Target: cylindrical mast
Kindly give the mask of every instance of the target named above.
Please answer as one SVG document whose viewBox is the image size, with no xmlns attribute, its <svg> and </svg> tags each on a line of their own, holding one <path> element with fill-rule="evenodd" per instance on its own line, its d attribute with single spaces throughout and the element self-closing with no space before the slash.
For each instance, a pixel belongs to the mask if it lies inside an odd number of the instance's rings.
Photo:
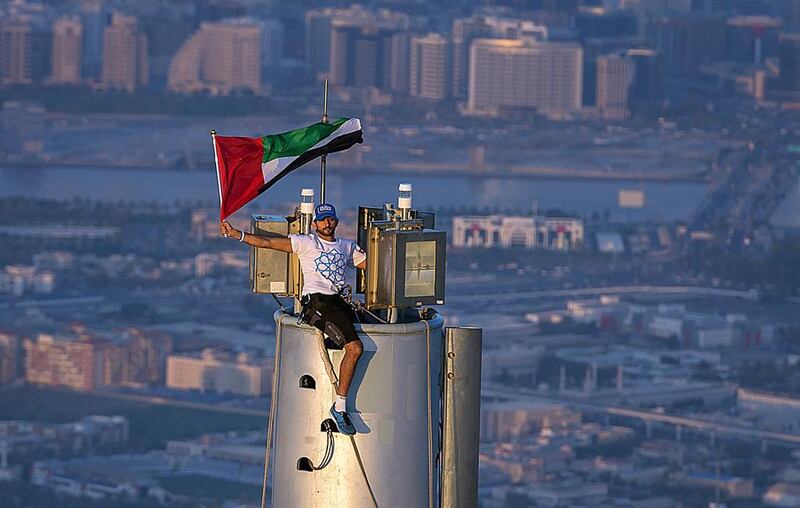
<svg viewBox="0 0 800 508">
<path fill-rule="evenodd" d="M 327 157 L 324 153 L 321 157 L 321 172 L 320 195 L 320 203 L 324 203 L 326 198 L 326 183 L 327 161 Z M 324 83 L 324 91 L 323 106 L 322 123 L 327 124 L 328 122 L 328 79 L 326 76 Z"/>
</svg>

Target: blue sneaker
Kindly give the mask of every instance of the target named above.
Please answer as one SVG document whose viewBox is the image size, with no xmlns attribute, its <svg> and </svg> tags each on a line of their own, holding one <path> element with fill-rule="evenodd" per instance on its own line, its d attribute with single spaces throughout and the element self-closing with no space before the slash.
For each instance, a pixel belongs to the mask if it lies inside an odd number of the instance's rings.
<svg viewBox="0 0 800 508">
<path fill-rule="evenodd" d="M 356 431 L 347 412 L 340 412 L 335 410 L 335 405 L 333 405 L 330 410 L 330 413 L 336 423 L 337 426 L 340 433 L 350 436 L 355 434 Z"/>
</svg>

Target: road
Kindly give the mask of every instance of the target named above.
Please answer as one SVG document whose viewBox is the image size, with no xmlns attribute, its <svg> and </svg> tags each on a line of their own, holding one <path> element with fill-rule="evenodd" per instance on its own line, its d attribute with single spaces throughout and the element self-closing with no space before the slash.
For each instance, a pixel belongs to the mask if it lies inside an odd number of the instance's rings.
<svg viewBox="0 0 800 508">
<path fill-rule="evenodd" d="M 480 300 L 497 304 L 507 302 L 511 303 L 516 302 L 523 298 L 527 299 L 546 298 L 590 297 L 602 295 L 645 294 L 657 294 L 707 296 L 750 299 L 755 300 L 758 296 L 757 292 L 749 291 L 691 286 L 658 286 L 638 285 L 636 286 L 619 286 L 587 288 L 511 292 L 507 291 L 490 293 L 486 292 L 471 295 L 463 294 L 447 297 L 447 304 L 460 303 L 468 303 Z"/>
<path fill-rule="evenodd" d="M 693 418 L 671 415 L 650 411 L 627 408 L 577 401 L 531 393 L 524 389 L 515 387 L 511 389 L 493 384 L 483 386 L 481 392 L 483 397 L 494 397 L 520 401 L 541 403 L 560 404 L 589 413 L 596 413 L 651 422 L 667 424 L 695 429 L 712 433 L 718 435 L 739 436 L 757 440 L 763 440 L 792 445 L 800 445 L 800 435 L 756 429 L 744 426 L 720 423 Z"/>
</svg>

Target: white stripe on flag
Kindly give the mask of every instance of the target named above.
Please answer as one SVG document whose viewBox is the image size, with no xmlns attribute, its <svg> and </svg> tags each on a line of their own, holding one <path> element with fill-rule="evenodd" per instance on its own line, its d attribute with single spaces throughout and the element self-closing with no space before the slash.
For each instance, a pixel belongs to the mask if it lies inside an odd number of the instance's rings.
<svg viewBox="0 0 800 508">
<path fill-rule="evenodd" d="M 274 159 L 262 164 L 262 174 L 265 184 L 269 182 L 278 175 L 299 156 L 292 156 L 290 157 L 281 157 Z M 309 151 L 321 147 L 329 143 L 332 139 L 361 130 L 360 119 L 349 119 L 329 136 L 321 140 L 306 151 Z"/>
</svg>

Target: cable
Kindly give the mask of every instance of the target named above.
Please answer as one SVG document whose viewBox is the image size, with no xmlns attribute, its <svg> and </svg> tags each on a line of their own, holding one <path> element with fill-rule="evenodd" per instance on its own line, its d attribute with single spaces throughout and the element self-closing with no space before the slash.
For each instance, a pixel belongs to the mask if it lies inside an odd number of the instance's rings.
<svg viewBox="0 0 800 508">
<path fill-rule="evenodd" d="M 329 426 L 326 430 L 327 437 L 326 442 L 326 450 L 322 460 L 319 466 L 315 466 L 311 463 L 309 458 L 309 462 L 313 471 L 318 471 L 323 469 L 328 466 L 331 461 L 333 457 L 334 452 L 335 442 L 332 429 Z"/>
<path fill-rule="evenodd" d="M 347 285 L 339 292 L 339 296 L 352 307 L 356 314 L 361 311 L 369 315 L 382 324 L 390 324 L 367 309 L 363 303 L 352 295 L 352 286 Z"/>
<path fill-rule="evenodd" d="M 338 380 L 324 342 L 324 335 L 320 330 L 315 329 L 319 353 L 330 381 L 334 388 L 334 392 L 338 390 Z M 370 497 L 374 507 L 378 508 L 378 504 L 364 465 L 356 444 L 354 436 L 350 436 L 350 440 Z"/>
<path fill-rule="evenodd" d="M 430 326 L 427 320 L 423 319 L 426 329 L 426 347 L 427 355 L 426 359 L 427 381 L 427 428 L 428 450 L 428 484 L 429 508 L 434 508 L 433 470 L 433 452 L 432 407 L 431 384 L 431 374 L 430 355 L 431 351 L 430 342 Z"/>
</svg>

